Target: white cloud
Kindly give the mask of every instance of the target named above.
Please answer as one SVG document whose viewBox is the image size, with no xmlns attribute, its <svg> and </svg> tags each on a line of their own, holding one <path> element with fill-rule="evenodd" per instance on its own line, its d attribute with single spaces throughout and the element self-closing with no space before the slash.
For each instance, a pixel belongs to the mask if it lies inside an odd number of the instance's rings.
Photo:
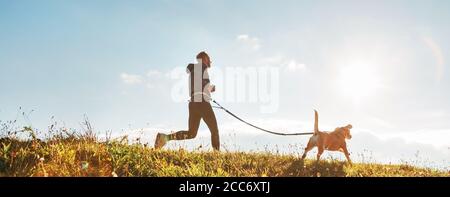
<svg viewBox="0 0 450 197">
<path fill-rule="evenodd" d="M 255 37 L 252 37 L 246 34 L 241 34 L 243 35 L 238 35 L 236 39 L 239 42 L 250 47 L 251 49 L 256 50 L 260 49 L 261 46 L 260 43 L 259 39 Z"/>
<path fill-rule="evenodd" d="M 305 69 L 306 68 L 305 64 L 299 63 L 294 60 L 290 60 L 287 64 L 286 69 L 289 71 L 300 71 Z"/>
<path fill-rule="evenodd" d="M 285 57 L 285 56 L 280 55 L 276 55 L 274 56 L 266 57 L 261 59 L 258 64 L 261 65 L 270 66 L 274 66 L 279 67 L 284 70 L 290 72 L 304 71 L 306 69 L 306 65 L 302 63 L 300 63 L 294 59 Z"/>
<path fill-rule="evenodd" d="M 282 64 L 286 61 L 285 57 L 279 54 L 275 55 L 269 56 L 265 56 L 259 59 L 257 62 L 258 65 L 269 66 L 278 66 Z"/>
<path fill-rule="evenodd" d="M 121 72 L 120 77 L 123 82 L 123 83 L 131 85 L 140 84 L 144 81 L 143 80 L 142 76 L 133 74 L 122 73 Z"/>
<path fill-rule="evenodd" d="M 153 70 L 148 70 L 146 73 L 141 75 L 137 74 L 129 74 L 124 72 L 120 74 L 120 77 L 123 83 L 130 85 L 144 85 L 148 88 L 151 89 L 165 87 L 168 85 L 171 85 L 170 80 L 172 71 L 176 69 L 165 71 L 164 71 L 152 69 Z"/>
<path fill-rule="evenodd" d="M 257 38 L 258 37 L 253 37 L 247 34 L 241 34 L 236 37 L 236 40 L 245 47 L 253 50 L 251 55 L 245 53 L 241 56 L 237 57 L 240 61 L 245 60 L 250 61 L 245 63 L 241 63 L 240 65 L 263 66 L 271 66 L 278 67 L 288 72 L 293 72 L 302 71 L 306 70 L 306 66 L 304 63 L 298 62 L 295 58 L 291 57 L 278 53 L 270 53 L 266 54 L 259 50 L 261 47 L 261 39 Z"/>
<path fill-rule="evenodd" d="M 150 77 L 158 77 L 163 75 L 163 73 L 161 71 L 157 70 L 150 70 L 147 72 L 147 76 Z"/>
<path fill-rule="evenodd" d="M 369 120 L 376 125 L 386 128 L 391 129 L 392 129 L 396 127 L 390 122 L 378 117 L 369 117 L 368 120 Z"/>
<path fill-rule="evenodd" d="M 439 130 L 431 129 L 421 129 L 419 130 L 403 132 L 394 132 L 386 134 L 380 135 L 378 136 L 383 136 L 386 138 L 401 138 L 405 140 L 406 142 L 411 143 L 417 143 L 428 144 L 433 146 L 437 148 L 446 148 L 450 147 L 450 141 L 447 139 L 450 139 L 450 129 L 437 129 Z"/>
<path fill-rule="evenodd" d="M 152 89 L 163 87 L 167 82 L 167 77 L 168 79 L 167 73 L 157 70 L 148 70 L 146 74 L 147 78 L 146 85 L 147 88 Z"/>
<path fill-rule="evenodd" d="M 392 137 L 384 138 L 374 134 L 373 132 L 358 132 L 353 135 L 353 137 L 349 142 L 349 149 L 354 153 L 361 154 L 365 157 L 374 160 L 374 162 L 389 163 L 404 163 L 406 162 L 413 165 L 434 168 L 438 168 L 442 169 L 449 168 L 448 164 L 450 156 L 450 150 L 442 147 L 437 147 L 432 144 L 418 142 L 405 139 L 405 136 Z M 367 151 L 369 151 L 370 155 L 367 155 Z M 365 158 L 357 158 L 360 160 Z"/>
</svg>

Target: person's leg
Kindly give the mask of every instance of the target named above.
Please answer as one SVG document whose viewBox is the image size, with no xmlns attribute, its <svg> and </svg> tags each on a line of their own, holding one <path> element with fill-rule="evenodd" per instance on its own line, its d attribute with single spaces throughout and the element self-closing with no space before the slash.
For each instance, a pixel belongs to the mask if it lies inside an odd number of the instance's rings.
<svg viewBox="0 0 450 197">
<path fill-rule="evenodd" d="M 195 138 L 197 134 L 201 118 L 201 113 L 199 112 L 199 108 L 198 103 L 191 103 L 193 102 L 189 103 L 189 116 L 188 125 L 189 129 L 186 131 L 187 130 L 182 130 L 168 135 L 168 140 L 182 140 Z"/>
<path fill-rule="evenodd" d="M 200 110 L 198 109 L 198 105 L 191 102 L 190 104 L 189 102 L 189 118 L 188 122 L 189 130 L 187 131 L 184 130 L 180 131 L 167 135 L 162 133 L 158 133 L 155 142 L 155 149 L 159 149 L 165 145 L 167 141 L 174 140 L 178 140 L 191 139 L 195 137 L 197 133 L 199 126 L 201 118 Z"/>
<path fill-rule="evenodd" d="M 220 145 L 219 132 L 216 118 L 213 110 L 210 104 L 211 103 L 203 103 L 202 108 L 202 115 L 203 119 L 207 125 L 211 133 L 211 140 L 213 148 L 218 151 L 220 150 Z"/>
</svg>

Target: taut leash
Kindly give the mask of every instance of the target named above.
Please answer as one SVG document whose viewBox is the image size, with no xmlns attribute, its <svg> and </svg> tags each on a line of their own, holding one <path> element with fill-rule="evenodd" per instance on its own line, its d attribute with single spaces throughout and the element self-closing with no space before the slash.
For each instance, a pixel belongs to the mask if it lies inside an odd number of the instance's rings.
<svg viewBox="0 0 450 197">
<path fill-rule="evenodd" d="M 215 108 L 221 109 L 225 111 L 225 112 L 229 114 L 238 120 L 248 125 L 257 129 L 271 134 L 285 136 L 303 135 L 311 135 L 315 133 L 311 132 L 307 132 L 291 133 L 285 133 L 277 132 L 265 129 L 262 128 L 254 125 L 242 119 L 228 110 L 222 106 L 217 102 L 215 100 L 211 100 L 218 106 L 212 106 Z"/>
</svg>

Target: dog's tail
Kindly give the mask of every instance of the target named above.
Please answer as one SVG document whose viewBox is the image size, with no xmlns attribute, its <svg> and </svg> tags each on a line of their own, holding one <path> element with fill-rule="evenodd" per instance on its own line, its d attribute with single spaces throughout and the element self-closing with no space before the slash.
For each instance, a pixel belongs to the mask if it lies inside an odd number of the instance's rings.
<svg viewBox="0 0 450 197">
<path fill-rule="evenodd" d="M 318 125 L 318 113 L 315 109 L 314 112 L 315 110 L 315 116 L 314 131 L 314 135 L 315 135 L 319 132 Z"/>
</svg>

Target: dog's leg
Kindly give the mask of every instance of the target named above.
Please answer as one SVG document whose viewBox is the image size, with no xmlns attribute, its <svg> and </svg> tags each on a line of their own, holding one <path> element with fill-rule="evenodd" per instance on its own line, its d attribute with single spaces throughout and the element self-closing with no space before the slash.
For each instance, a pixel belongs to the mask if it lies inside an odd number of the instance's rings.
<svg viewBox="0 0 450 197">
<path fill-rule="evenodd" d="M 313 148 L 315 147 L 311 145 L 310 144 L 309 142 L 306 148 L 305 148 L 303 156 L 302 154 L 302 159 L 303 161 L 306 157 L 308 152 Z"/>
<path fill-rule="evenodd" d="M 317 161 L 319 161 L 322 153 L 324 152 L 324 147 L 322 146 L 318 146 Z"/>
<path fill-rule="evenodd" d="M 352 164 L 352 162 L 349 155 L 350 155 L 346 146 L 345 146 L 342 148 L 345 155 L 350 165 Z"/>
</svg>

